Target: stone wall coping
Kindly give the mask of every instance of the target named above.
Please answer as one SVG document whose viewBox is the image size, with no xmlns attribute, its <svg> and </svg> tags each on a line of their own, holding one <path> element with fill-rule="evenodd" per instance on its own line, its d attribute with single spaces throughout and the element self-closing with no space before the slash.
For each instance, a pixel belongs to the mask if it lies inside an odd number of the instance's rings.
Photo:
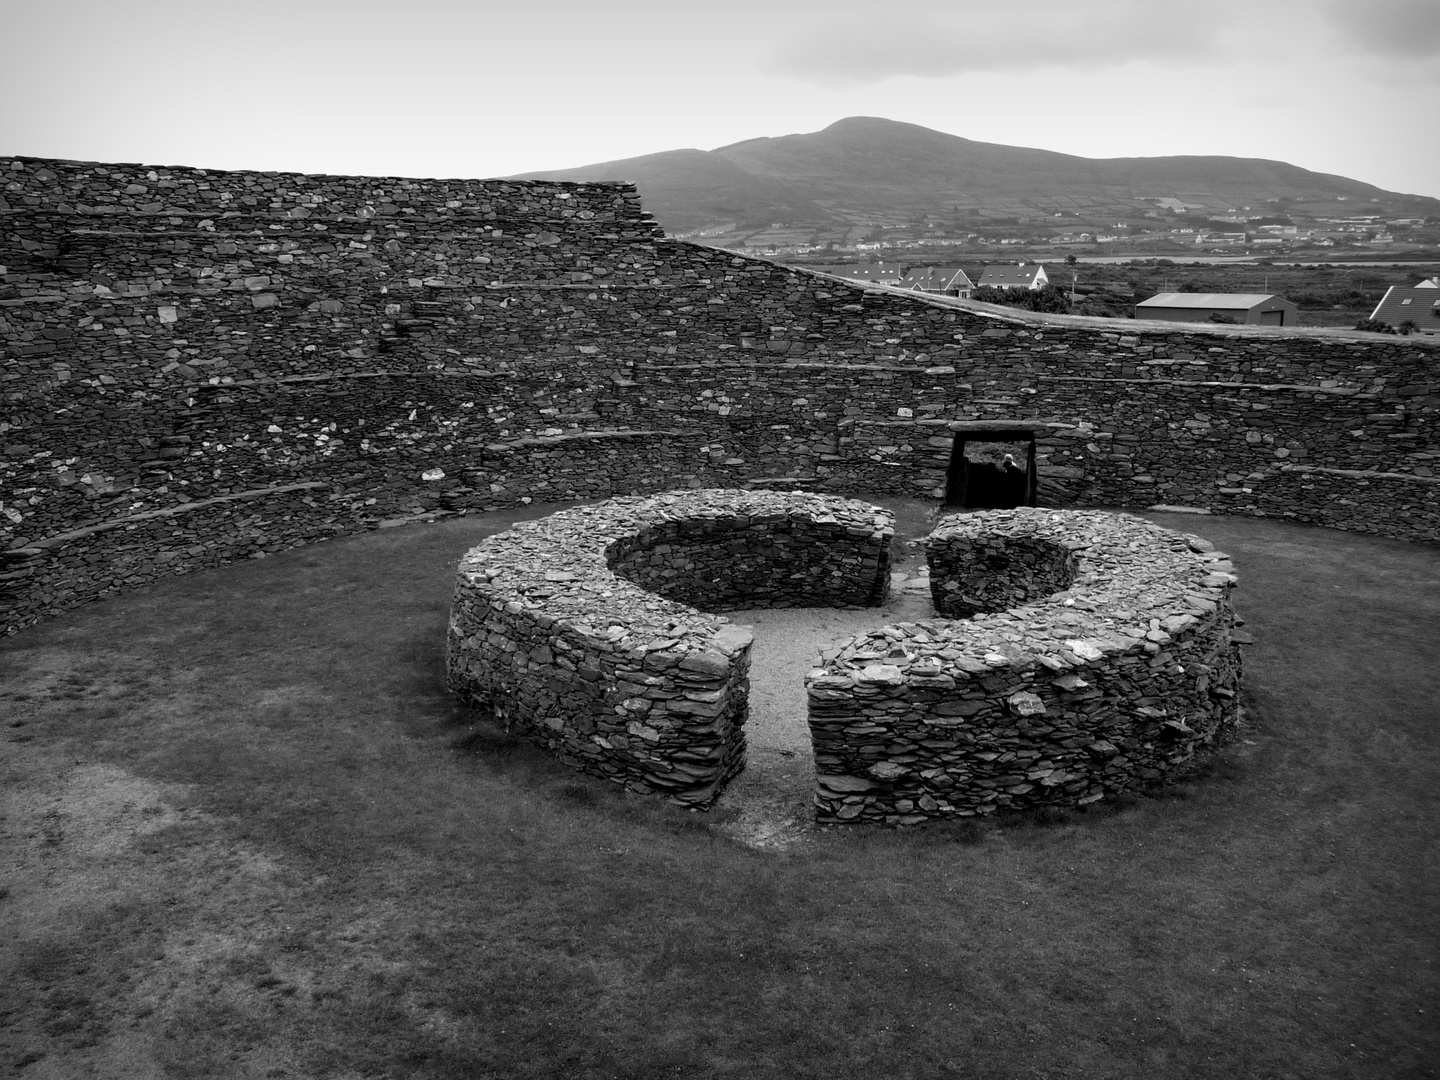
<svg viewBox="0 0 1440 1080">
<path fill-rule="evenodd" d="M 1020 434 L 1042 432 L 1070 426 L 1062 423 L 1042 421 L 1020 420 L 976 420 L 922 420 L 914 422 L 922 426 L 941 428 L 959 434 L 990 431 L 1009 432 Z"/>
<path fill-rule="evenodd" d="M 889 627 L 860 634 L 811 675 L 809 681 L 866 678 L 865 671 L 876 664 L 898 666 L 910 681 L 942 678 L 966 680 L 999 668 L 1029 669 L 1040 665 L 1060 673 L 1110 654 L 1133 652 L 1177 634 L 1226 601 L 1227 589 L 1236 579 L 1228 556 L 1203 539 L 1166 529 L 1134 516 L 1101 511 L 1061 511 L 1038 507 L 949 516 L 930 535 L 926 544 L 965 544 L 986 539 L 1042 541 L 1073 552 L 1079 561 L 1073 584 L 1060 592 L 1002 612 L 982 614 L 963 620 L 923 620 L 904 626 L 904 649 L 895 654 Z"/>
<path fill-rule="evenodd" d="M 1432 485 L 1440 484 L 1440 477 L 1374 470 L 1359 470 L 1291 464 L 1282 464 L 1278 471 L 1302 474 L 1323 474 L 1363 480 L 1397 480 L 1405 482 Z"/>
<path fill-rule="evenodd" d="M 1087 382 L 1113 384 L 1140 384 L 1149 385 L 1162 384 L 1233 390 L 1250 389 L 1270 392 L 1283 391 L 1339 396 L 1374 397 L 1357 387 L 1346 387 L 1282 383 L 1260 383 L 1214 380 L 1106 377 L 1059 375 L 1038 375 L 1039 380 L 1054 381 Z"/>
<path fill-rule="evenodd" d="M 1254 324 L 1216 324 L 1148 319 L 1142 320 L 1036 312 L 964 298 L 917 292 L 873 282 L 857 281 L 796 265 L 772 264 L 829 282 L 849 285 L 862 291 L 887 296 L 902 296 L 930 306 L 960 310 L 997 323 L 1039 329 L 1107 331 L 1147 337 L 1192 334 L 1220 338 L 1254 337 L 1265 338 L 1291 338 L 1376 344 L 1378 338 L 1385 343 L 1396 344 L 1396 339 L 1367 332 L 1328 327 L 1279 327 Z M 1440 340 L 1426 340 L 1424 335 L 1411 335 L 1402 342 L 1430 349 L 1440 349 Z M 742 257 L 749 261 L 769 261 L 746 255 Z"/>
<path fill-rule="evenodd" d="M 595 187 L 634 191 L 634 182 L 611 180 L 579 181 L 459 177 L 422 177 L 395 175 L 308 173 L 272 170 L 244 170 L 169 164 L 62 159 L 24 155 L 2 155 L 5 161 L 16 161 L 35 168 L 63 167 L 82 170 L 137 171 L 147 170 L 171 176 L 214 181 L 232 178 L 262 178 L 275 181 L 287 181 L 301 185 L 321 185 L 327 181 L 358 181 L 378 185 L 389 182 L 419 184 L 507 185 L 519 187 L 554 187 L 576 189 Z M 126 212 L 124 207 L 103 211 L 107 213 Z"/>
<path fill-rule="evenodd" d="M 1235 581 L 1229 559 L 1209 542 L 1125 514 L 1022 508 L 957 515 L 944 519 L 926 541 L 937 610 L 971 616 L 896 624 L 858 635 L 805 677 L 815 755 L 817 820 L 908 825 L 938 817 L 966 816 L 1037 805 L 1078 805 L 1168 782 L 1189 772 L 1235 730 L 1241 666 L 1229 593 Z"/>
<path fill-rule="evenodd" d="M 729 621 L 725 616 L 706 613 L 656 594 L 613 573 L 607 562 L 615 545 L 671 522 L 747 519 L 752 523 L 776 523 L 787 520 L 832 524 L 867 535 L 894 531 L 889 512 L 857 500 L 803 491 L 704 489 L 610 499 L 602 504 L 572 507 L 536 521 L 518 524 L 470 549 L 460 562 L 458 577 L 485 587 L 492 603 L 534 610 L 614 649 L 705 648 Z"/>
<path fill-rule="evenodd" d="M 226 503 L 314 489 L 329 488 L 331 484 L 321 481 L 311 481 L 285 485 L 277 485 L 226 494 L 111 519 L 40 539 L 28 541 L 9 551 L 39 551 L 58 547 L 80 538 L 142 522 L 176 516 Z"/>
<path fill-rule="evenodd" d="M 630 429 L 596 430 L 595 429 L 547 436 L 543 435 L 526 436 L 502 442 L 486 443 L 485 450 L 498 453 L 518 449 L 559 445 L 575 441 L 618 439 L 622 440 L 662 436 L 681 436 L 693 433 L 675 429 Z"/>
</svg>

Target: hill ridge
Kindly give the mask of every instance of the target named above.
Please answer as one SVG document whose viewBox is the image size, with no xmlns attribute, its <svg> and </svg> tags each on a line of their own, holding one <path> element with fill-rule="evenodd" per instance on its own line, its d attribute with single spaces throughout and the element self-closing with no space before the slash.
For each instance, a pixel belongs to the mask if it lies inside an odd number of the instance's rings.
<svg viewBox="0 0 1440 1080">
<path fill-rule="evenodd" d="M 1206 215 L 1298 205 L 1344 217 L 1374 203 L 1380 216 L 1440 216 L 1440 200 L 1392 192 L 1340 175 L 1314 172 L 1280 160 L 1224 155 L 1092 158 L 1055 151 L 980 141 L 882 117 L 849 116 L 818 131 L 742 140 L 709 150 L 685 148 L 563 169 L 521 173 L 520 179 L 629 180 L 638 186 L 648 211 L 673 234 L 786 225 L 830 234 L 885 227 L 984 224 L 990 219 L 1112 221 L 1148 216 L 1169 199 L 1169 209 Z"/>
</svg>

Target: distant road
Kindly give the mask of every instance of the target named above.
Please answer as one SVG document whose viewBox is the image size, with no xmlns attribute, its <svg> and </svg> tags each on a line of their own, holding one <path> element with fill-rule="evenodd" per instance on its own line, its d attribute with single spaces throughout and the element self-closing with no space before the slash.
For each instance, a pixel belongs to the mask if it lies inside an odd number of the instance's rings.
<svg viewBox="0 0 1440 1080">
<path fill-rule="evenodd" d="M 1320 260 L 1294 260 L 1272 255 L 1220 256 L 1156 256 L 1139 254 L 1123 256 L 1077 256 L 1077 263 L 1104 264 L 1120 264 L 1150 260 L 1166 259 L 1177 264 L 1208 264 L 1257 263 L 1264 258 L 1278 265 L 1311 267 L 1322 266 L 1357 266 L 1366 267 L 1421 266 L 1440 265 L 1440 260 L 1412 259 L 1395 259 L 1380 261 L 1365 261 L 1342 259 Z M 1064 262 L 1062 258 L 1050 261 L 1054 264 Z"/>
</svg>

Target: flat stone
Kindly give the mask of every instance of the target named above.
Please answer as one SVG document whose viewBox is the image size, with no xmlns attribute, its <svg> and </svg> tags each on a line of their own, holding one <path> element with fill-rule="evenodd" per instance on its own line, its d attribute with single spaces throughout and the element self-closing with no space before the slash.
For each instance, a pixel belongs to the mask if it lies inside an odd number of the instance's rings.
<svg viewBox="0 0 1440 1080">
<path fill-rule="evenodd" d="M 679 663 L 679 667 L 683 670 L 718 676 L 722 676 L 728 673 L 730 669 L 730 659 L 724 654 L 719 652 L 706 650 L 706 651 L 688 653 Z"/>
<path fill-rule="evenodd" d="M 1091 642 L 1077 639 L 1068 639 L 1063 643 L 1073 654 L 1082 659 L 1091 661 L 1102 659 L 1104 655 L 1104 650 Z"/>
<path fill-rule="evenodd" d="M 884 761 L 871 766 L 867 771 L 870 775 L 883 782 L 889 782 L 908 774 L 911 770 L 907 766 L 893 762 Z"/>
<path fill-rule="evenodd" d="M 884 664 L 873 664 L 866 667 L 860 672 L 858 682 L 888 685 L 901 685 L 905 680 L 904 672 L 896 665 Z"/>
<path fill-rule="evenodd" d="M 849 793 L 869 791 L 876 787 L 876 782 L 863 777 L 850 775 L 831 775 L 821 774 L 817 776 L 817 785 L 832 792 L 844 794 Z"/>
<path fill-rule="evenodd" d="M 719 650 L 728 654 L 732 654 L 748 648 L 752 645 L 754 638 L 753 630 L 747 627 L 730 624 L 722 627 L 716 631 L 712 639 L 712 644 Z"/>
<path fill-rule="evenodd" d="M 1046 707 L 1044 703 L 1036 694 L 1029 692 L 1022 692 L 1011 695 L 1007 700 L 1012 709 L 1021 716 L 1029 716 L 1046 713 Z"/>
<path fill-rule="evenodd" d="M 986 700 L 960 700 L 942 701 L 935 705 L 932 711 L 938 716 L 945 717 L 966 717 L 973 716 L 983 711 L 986 707 Z"/>
</svg>

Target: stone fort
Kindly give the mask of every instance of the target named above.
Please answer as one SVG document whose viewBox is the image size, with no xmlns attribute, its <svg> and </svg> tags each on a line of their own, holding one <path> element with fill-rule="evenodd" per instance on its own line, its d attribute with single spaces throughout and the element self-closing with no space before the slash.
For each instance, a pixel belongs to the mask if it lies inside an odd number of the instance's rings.
<svg viewBox="0 0 1440 1080">
<path fill-rule="evenodd" d="M 686 488 L 759 488 L 919 496 L 959 505 L 989 499 L 964 447 L 1004 440 L 1018 447 L 1022 489 L 999 496 L 1051 506 L 1182 507 L 1277 517 L 1423 542 L 1440 536 L 1437 343 L 1322 330 L 1164 325 L 1005 313 L 961 302 L 865 289 L 833 278 L 665 238 L 629 185 L 313 176 L 0 157 L 0 450 L 0 605 L 5 633 L 108 593 L 171 575 L 429 515 Z"/>
</svg>

